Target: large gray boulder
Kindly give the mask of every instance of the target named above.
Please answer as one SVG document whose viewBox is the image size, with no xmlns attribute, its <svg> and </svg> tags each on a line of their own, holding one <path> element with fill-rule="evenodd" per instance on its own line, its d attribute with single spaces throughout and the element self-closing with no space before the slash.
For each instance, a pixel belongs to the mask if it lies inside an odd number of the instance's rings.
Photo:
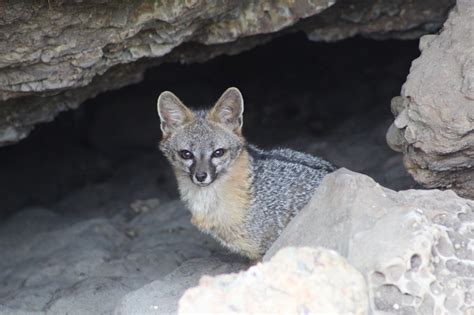
<svg viewBox="0 0 474 315">
<path fill-rule="evenodd" d="M 310 202 L 290 223 L 262 260 L 268 261 L 282 248 L 289 246 L 297 246 L 324 247 L 335 250 L 343 256 L 366 277 L 372 311 L 406 314 L 471 314 L 474 310 L 474 288 L 472 284 L 474 280 L 474 240 L 473 236 L 474 220 L 474 202 L 459 197 L 452 191 L 424 190 L 410 190 L 397 192 L 384 188 L 367 176 L 342 169 L 326 177 Z"/>
<path fill-rule="evenodd" d="M 179 314 L 223 314 L 227 313 L 258 314 L 367 314 L 368 302 L 366 285 L 363 276 L 336 252 L 320 248 L 316 249 L 308 248 L 286 248 L 279 251 L 270 261 L 255 266 L 244 272 L 213 277 L 206 276 L 201 279 L 199 286 L 187 290 L 179 302 Z"/>
<path fill-rule="evenodd" d="M 265 42 L 283 32 L 303 30 L 313 40 L 338 40 L 359 34 L 380 38 L 413 38 L 436 30 L 442 23 L 454 0 L 422 0 L 402 2 L 366 0 L 353 2 L 329 0 L 263 1 L 250 0 L 240 1 L 223 0 L 217 1 L 139 1 L 130 2 L 105 1 L 43 1 L 35 2 L 21 0 L 0 4 L 0 145 L 16 142 L 25 137 L 37 123 L 52 120 L 59 112 L 77 107 L 85 100 L 107 90 L 114 89 L 140 81 L 146 68 L 167 61 L 189 62 L 206 60 L 223 53 L 234 54 Z"/>
<path fill-rule="evenodd" d="M 440 34 L 423 36 L 420 41 L 421 56 L 413 61 L 409 76 L 402 89 L 401 96 L 392 99 L 392 110 L 396 118 L 387 133 L 387 142 L 394 150 L 403 152 L 405 167 L 418 182 L 429 188 L 449 188 L 466 197 L 474 198 L 474 6 L 471 0 L 459 0 L 455 8 L 451 13 Z"/>
</svg>

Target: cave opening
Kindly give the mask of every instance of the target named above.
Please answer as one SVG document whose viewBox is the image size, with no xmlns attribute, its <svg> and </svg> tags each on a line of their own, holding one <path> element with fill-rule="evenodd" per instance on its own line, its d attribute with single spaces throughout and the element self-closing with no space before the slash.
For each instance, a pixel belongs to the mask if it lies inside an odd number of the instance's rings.
<svg viewBox="0 0 474 315">
<path fill-rule="evenodd" d="M 40 125 L 27 139 L 16 145 L 0 148 L 0 190 L 3 197 L 0 206 L 0 217 L 4 219 L 20 209 L 34 206 L 44 206 L 60 212 L 89 216 L 113 214 L 116 208 L 125 207 L 135 199 L 152 198 L 171 200 L 177 198 L 175 183 L 168 164 L 157 150 L 157 144 L 160 138 L 159 122 L 156 112 L 156 99 L 160 92 L 170 89 L 190 107 L 211 106 L 228 86 L 236 86 L 242 91 L 245 101 L 244 134 L 249 142 L 264 147 L 284 146 L 322 156 L 340 166 L 369 175 L 385 186 L 396 189 L 412 188 L 415 184 L 402 167 L 401 155 L 391 151 L 385 143 L 385 133 L 393 117 L 390 112 L 390 99 L 398 94 L 409 70 L 411 62 L 419 53 L 416 40 L 389 40 L 379 41 L 358 37 L 332 43 L 320 43 L 308 41 L 303 33 L 284 35 L 266 44 L 233 56 L 220 56 L 205 62 L 190 64 L 166 63 L 148 70 L 142 82 L 114 91 L 103 93 L 81 105 L 79 109 L 62 113 L 51 123 Z M 99 194 L 91 187 L 102 187 Z"/>
<path fill-rule="evenodd" d="M 236 86 L 241 90 L 245 101 L 244 135 L 250 143 L 263 147 L 288 147 L 320 156 L 340 166 L 369 175 L 384 186 L 395 189 L 407 189 L 416 185 L 403 167 L 401 155 L 390 150 L 385 141 L 385 134 L 393 118 L 390 109 L 390 98 L 398 95 L 408 73 L 411 61 L 419 55 L 417 40 L 371 40 L 358 37 L 334 43 L 319 43 L 308 41 L 305 35 L 297 33 L 283 36 L 266 44 L 233 56 L 220 56 L 205 62 L 190 64 L 165 63 L 146 71 L 143 82 L 98 95 L 74 110 L 61 113 L 53 122 L 37 126 L 28 138 L 17 144 L 0 148 L 0 248 L 5 254 L 0 264 L 0 308 L 64 313 L 70 301 L 108 313 L 125 294 L 141 288 L 148 294 L 148 285 L 159 285 L 159 296 L 149 297 L 162 312 L 173 312 L 177 309 L 176 300 L 191 283 L 197 283 L 201 275 L 234 272 L 248 268 L 248 261 L 228 252 L 214 240 L 191 225 L 189 213 L 178 199 L 177 187 L 170 166 L 158 150 L 157 145 L 161 135 L 156 108 L 157 97 L 164 90 L 171 90 L 187 105 L 194 108 L 212 105 L 227 87 Z"/>
</svg>

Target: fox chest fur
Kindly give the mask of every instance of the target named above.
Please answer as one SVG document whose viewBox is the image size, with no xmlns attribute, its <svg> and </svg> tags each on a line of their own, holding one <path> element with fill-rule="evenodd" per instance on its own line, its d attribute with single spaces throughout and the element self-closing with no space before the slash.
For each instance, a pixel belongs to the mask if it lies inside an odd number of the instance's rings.
<svg viewBox="0 0 474 315">
<path fill-rule="evenodd" d="M 190 182 L 188 176 L 181 176 L 177 175 L 179 190 L 181 195 L 181 199 L 185 202 L 192 214 L 191 222 L 202 231 L 210 234 L 217 239 L 225 246 L 235 252 L 243 253 L 249 257 L 259 257 L 259 252 L 258 245 L 250 236 L 246 228 L 246 219 L 248 211 L 252 204 L 252 198 L 250 163 L 248 153 L 244 150 L 235 161 L 231 168 L 211 185 L 206 187 L 199 187 Z"/>
</svg>

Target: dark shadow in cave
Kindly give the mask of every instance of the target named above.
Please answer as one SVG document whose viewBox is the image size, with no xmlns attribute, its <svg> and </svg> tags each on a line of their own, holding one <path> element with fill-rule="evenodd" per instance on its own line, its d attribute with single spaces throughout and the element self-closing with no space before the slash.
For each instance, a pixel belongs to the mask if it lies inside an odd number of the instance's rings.
<svg viewBox="0 0 474 315">
<path fill-rule="evenodd" d="M 156 99 L 161 91 L 171 90 L 190 106 L 210 106 L 228 86 L 237 86 L 242 92 L 246 102 L 244 133 L 249 141 L 261 146 L 288 146 L 322 156 L 342 166 L 368 174 L 386 186 L 397 189 L 409 188 L 415 185 L 401 166 L 401 156 L 391 151 L 385 144 L 385 133 L 391 118 L 389 104 L 392 97 L 398 95 L 407 75 L 411 61 L 419 55 L 417 41 L 378 41 L 360 38 L 355 38 L 334 43 L 317 43 L 308 41 L 303 34 L 292 34 L 277 39 L 268 44 L 234 56 L 222 56 L 201 64 L 164 64 L 148 71 L 144 81 L 139 84 L 102 94 L 86 103 L 77 110 L 61 114 L 54 122 L 39 126 L 29 138 L 16 145 L 0 148 L 0 218 L 26 206 L 45 205 L 63 211 L 70 206 L 61 201 L 66 196 L 107 181 L 114 181 L 101 196 L 91 197 L 95 203 L 113 199 L 124 200 L 149 197 L 157 194 L 164 198 L 172 199 L 177 197 L 174 181 L 168 166 L 156 148 L 160 135 L 158 118 L 156 114 Z M 73 211 L 87 212 L 87 200 L 78 199 Z"/>
</svg>

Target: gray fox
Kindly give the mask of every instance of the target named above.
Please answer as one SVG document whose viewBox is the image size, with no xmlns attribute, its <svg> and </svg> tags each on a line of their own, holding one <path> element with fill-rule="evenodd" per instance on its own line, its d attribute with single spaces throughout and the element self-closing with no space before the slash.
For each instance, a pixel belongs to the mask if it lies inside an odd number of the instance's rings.
<svg viewBox="0 0 474 315">
<path fill-rule="evenodd" d="M 172 92 L 164 91 L 158 98 L 157 107 L 163 135 L 159 147 L 171 164 L 177 179 L 181 199 L 191 211 L 192 217 L 191 222 L 201 230 L 213 236 L 223 245 L 232 251 L 252 259 L 260 259 L 289 222 L 307 203 L 325 175 L 336 170 L 335 166 L 317 157 L 287 149 L 262 150 L 252 145 L 247 144 L 242 134 L 243 116 L 243 98 L 238 88 L 228 88 L 211 110 L 190 111 Z"/>
</svg>

